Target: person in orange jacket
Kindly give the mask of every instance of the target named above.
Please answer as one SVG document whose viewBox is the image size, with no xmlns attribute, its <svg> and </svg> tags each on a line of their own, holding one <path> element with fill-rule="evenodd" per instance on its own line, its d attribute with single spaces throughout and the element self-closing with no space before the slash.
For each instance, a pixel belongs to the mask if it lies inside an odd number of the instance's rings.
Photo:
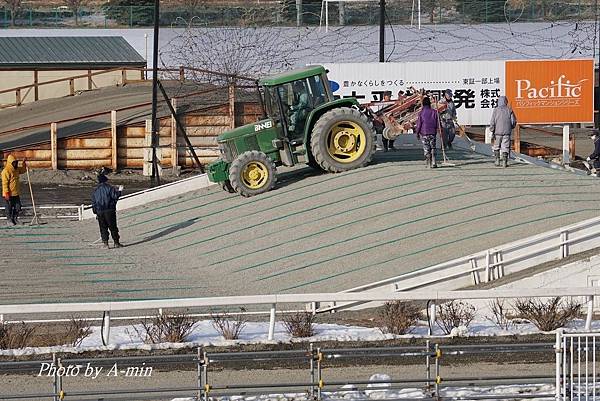
<svg viewBox="0 0 600 401">
<path fill-rule="evenodd" d="M 21 210 L 20 191 L 20 174 L 26 172 L 26 160 L 23 160 L 21 168 L 18 165 L 18 160 L 13 155 L 9 155 L 5 166 L 1 173 L 2 183 L 2 195 L 6 203 L 6 209 L 7 225 L 10 226 L 21 224 L 18 217 Z"/>
</svg>

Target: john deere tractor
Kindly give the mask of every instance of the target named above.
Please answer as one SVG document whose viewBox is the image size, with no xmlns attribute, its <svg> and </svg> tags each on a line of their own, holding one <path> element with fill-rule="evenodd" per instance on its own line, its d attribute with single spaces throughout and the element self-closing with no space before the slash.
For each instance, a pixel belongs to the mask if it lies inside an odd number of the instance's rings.
<svg viewBox="0 0 600 401">
<path fill-rule="evenodd" d="M 312 66 L 263 78 L 259 81 L 264 118 L 255 123 L 242 126 L 224 133 L 217 138 L 222 158 L 208 166 L 208 177 L 213 182 L 220 183 L 224 190 L 247 197 L 261 194 L 273 188 L 276 182 L 276 166 L 292 166 L 301 163 L 329 172 L 341 172 L 364 166 L 370 162 L 375 149 L 374 131 L 369 118 L 359 110 L 357 99 L 351 98 L 334 100 L 327 77 L 326 70 L 321 66 Z"/>
</svg>

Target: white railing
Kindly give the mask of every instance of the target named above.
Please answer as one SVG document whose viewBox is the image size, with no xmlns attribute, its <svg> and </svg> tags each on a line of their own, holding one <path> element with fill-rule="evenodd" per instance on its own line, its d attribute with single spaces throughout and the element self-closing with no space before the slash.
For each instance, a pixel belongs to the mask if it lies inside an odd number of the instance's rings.
<svg viewBox="0 0 600 401">
<path fill-rule="evenodd" d="M 556 377 L 555 388 L 557 401 L 566 401 L 583 400 L 587 401 L 596 400 L 599 387 L 596 365 L 600 360 L 597 354 L 597 347 L 600 347 L 600 333 L 568 333 L 558 330 L 556 334 L 556 342 L 555 346 L 556 356 Z"/>
<path fill-rule="evenodd" d="M 36 206 L 37 215 L 39 218 L 50 219 L 65 219 L 80 220 L 84 209 L 84 205 L 79 206 L 71 205 L 51 205 L 49 206 Z M 22 209 L 28 217 L 33 215 L 33 207 L 27 206 L 29 207 L 23 207 Z M 1 216 L 0 220 L 6 220 L 6 216 Z"/>
<path fill-rule="evenodd" d="M 219 297 L 150 300 L 83 303 L 29 304 L 11 305 L 0 305 L 0 322 L 6 322 L 8 315 L 18 316 L 31 315 L 65 314 L 99 312 L 103 313 L 102 337 L 105 344 L 109 344 L 111 312 L 125 312 L 154 310 L 161 314 L 166 310 L 174 311 L 178 309 L 207 308 L 221 306 L 234 307 L 232 306 L 269 305 L 269 324 L 268 339 L 273 340 L 277 306 L 292 306 L 302 304 L 310 305 L 309 310 L 316 312 L 315 305 L 320 302 L 383 302 L 397 300 L 431 301 L 431 320 L 435 321 L 436 303 L 457 299 L 462 300 L 511 299 L 526 297 L 544 298 L 557 296 L 564 297 L 585 297 L 587 312 L 586 323 L 586 330 L 590 329 L 593 316 L 594 297 L 600 296 L 600 287 L 591 287 L 573 288 L 552 288 L 530 289 L 525 295 L 522 289 L 504 290 L 480 290 L 440 291 L 436 290 L 396 292 L 328 293 L 300 294 L 283 294 Z M 60 319 L 47 319 L 42 322 L 62 321 Z"/>
<path fill-rule="evenodd" d="M 120 197 L 117 207 L 118 211 L 145 205 L 149 203 L 178 196 L 185 193 L 195 191 L 215 184 L 209 181 L 207 174 L 202 174 L 190 177 L 168 183 L 155 187 L 146 189 Z M 82 209 L 80 220 L 82 220 L 94 218 L 91 205 L 84 205 Z"/>
<path fill-rule="evenodd" d="M 577 223 L 479 252 L 435 265 L 417 270 L 379 281 L 345 290 L 346 293 L 362 292 L 383 289 L 390 291 L 404 291 L 431 288 L 455 289 L 492 281 L 507 275 L 548 262 L 563 259 L 570 255 L 600 247 L 600 216 Z M 341 309 L 356 306 L 356 302 L 343 304 L 332 303 L 318 307 L 319 312 Z"/>
</svg>

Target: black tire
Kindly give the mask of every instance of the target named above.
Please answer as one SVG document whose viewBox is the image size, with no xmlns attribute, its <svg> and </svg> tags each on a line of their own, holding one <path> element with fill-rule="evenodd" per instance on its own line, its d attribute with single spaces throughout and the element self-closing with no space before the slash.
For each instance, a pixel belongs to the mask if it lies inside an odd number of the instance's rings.
<svg viewBox="0 0 600 401">
<path fill-rule="evenodd" d="M 232 185 L 230 180 L 227 180 L 221 183 L 221 187 L 225 192 L 232 193 L 236 193 L 236 192 Z"/>
<path fill-rule="evenodd" d="M 375 135 L 372 124 L 365 115 L 358 110 L 346 107 L 343 107 L 331 110 L 322 115 L 314 126 L 312 131 L 310 144 L 312 154 L 316 162 L 324 170 L 330 172 L 341 172 L 365 166 L 370 162 L 375 151 Z M 341 155 L 334 156 L 330 154 L 329 147 L 329 143 L 332 139 L 333 129 L 336 126 L 346 127 L 352 129 L 360 128 L 364 135 L 353 143 L 347 144 L 351 150 L 357 147 L 357 151 L 353 153 L 350 151 Z"/>
<path fill-rule="evenodd" d="M 277 179 L 276 174 L 276 167 L 272 160 L 264 153 L 259 151 L 247 151 L 238 156 L 232 163 L 229 169 L 229 176 L 232 188 L 238 193 L 245 197 L 251 197 L 271 190 L 275 185 Z M 257 173 L 255 178 L 248 176 L 253 172 Z"/>
</svg>

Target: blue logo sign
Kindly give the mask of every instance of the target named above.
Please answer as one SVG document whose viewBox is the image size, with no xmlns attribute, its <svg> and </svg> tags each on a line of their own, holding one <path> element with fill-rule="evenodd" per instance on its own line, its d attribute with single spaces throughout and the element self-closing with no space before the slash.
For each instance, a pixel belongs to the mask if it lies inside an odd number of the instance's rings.
<svg viewBox="0 0 600 401">
<path fill-rule="evenodd" d="M 337 82 L 333 81 L 329 81 L 331 90 L 332 92 L 336 92 L 340 87 L 340 86 Z"/>
</svg>

